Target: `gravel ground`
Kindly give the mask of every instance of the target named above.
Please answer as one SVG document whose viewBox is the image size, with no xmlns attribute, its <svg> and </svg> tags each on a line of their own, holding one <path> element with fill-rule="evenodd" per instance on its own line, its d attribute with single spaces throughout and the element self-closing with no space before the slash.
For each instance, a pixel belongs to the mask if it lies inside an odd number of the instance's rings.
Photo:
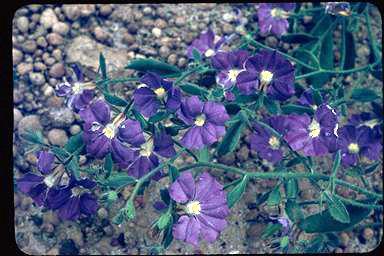
<svg viewBox="0 0 384 256">
<path fill-rule="evenodd" d="M 255 4 L 240 4 L 241 12 L 237 17 L 232 6 L 227 4 L 175 4 L 101 5 L 86 4 L 82 5 L 29 5 L 19 9 L 15 14 L 13 22 L 13 66 L 15 71 L 14 86 L 14 136 L 13 140 L 14 174 L 16 178 L 36 167 L 36 157 L 28 151 L 18 135 L 29 128 L 42 131 L 46 141 L 54 145 L 64 145 L 70 136 L 78 133 L 82 129 L 79 116 L 66 108 L 63 99 L 54 95 L 54 87 L 66 74 L 65 66 L 75 61 L 85 67 L 87 79 L 93 79 L 98 66 L 99 52 L 103 52 L 111 76 L 129 76 L 132 71 L 121 71 L 129 60 L 140 57 L 152 57 L 184 68 L 188 63 L 185 50 L 195 37 L 210 26 L 219 36 L 254 27 Z M 124 204 L 131 191 L 128 187 L 121 194 L 117 203 L 110 209 L 100 208 L 96 216 L 81 219 L 75 222 L 59 220 L 54 213 L 35 207 L 31 199 L 15 191 L 15 234 L 18 247 L 27 254 L 148 254 L 148 247 L 157 241 L 151 235 L 150 225 L 159 215 L 152 206 L 159 198 L 159 190 L 168 184 L 167 178 L 158 183 L 151 183 L 142 197 L 137 200 L 137 216 L 135 220 L 118 226 L 109 221 Z M 251 207 L 258 193 L 269 191 L 277 181 L 257 181 L 250 183 L 243 197 L 232 210 L 228 220 L 230 224 L 217 241 L 211 244 L 203 243 L 199 251 L 179 241 L 174 241 L 165 253 L 172 254 L 208 253 L 223 254 L 254 253 L 273 253 L 270 245 L 260 239 L 265 223 L 250 224 L 245 221 L 256 218 L 264 209 Z M 352 230 L 339 233 L 343 245 L 334 252 L 365 252 L 374 249 L 381 240 L 383 228 L 366 225 L 373 222 L 374 218 L 383 218 L 381 213 L 372 215 Z M 249 131 L 245 131 L 242 138 L 243 142 L 236 151 L 221 158 L 219 162 L 252 170 L 260 169 L 260 160 L 255 152 L 249 150 Z M 369 49 L 366 43 L 367 34 L 365 23 L 361 22 L 357 34 L 357 66 L 368 63 Z M 355 80 L 382 93 L 382 83 L 364 72 L 345 77 L 342 82 L 347 87 L 355 86 Z M 378 9 L 371 4 L 370 12 L 373 22 L 372 29 L 376 39 L 382 41 L 382 21 Z M 258 38 L 272 47 L 281 46 L 287 50 L 297 46 L 281 43 L 273 36 Z M 300 182 L 300 188 L 305 191 L 300 195 L 303 199 L 312 199 L 318 196 L 308 183 Z M 382 169 L 367 178 L 370 184 L 382 190 Z M 131 95 L 133 84 L 126 83 L 114 86 L 115 91 L 123 96 Z M 347 110 L 353 113 L 364 110 L 366 106 L 357 104 Z M 362 185 L 359 179 L 344 177 L 347 181 Z M 225 183 L 222 172 L 210 170 Z M 177 164 L 181 165 L 191 160 L 185 155 Z M 317 207 L 307 207 L 306 214 L 317 211 Z M 299 239 L 310 239 L 312 235 L 301 233 Z M 335 44 L 340 37 L 340 32 L 335 30 Z M 348 196 L 357 197 L 349 191 L 340 191 Z M 335 58 L 337 62 L 340 55 L 336 49 Z M 84 163 L 88 160 L 84 156 L 80 162 Z M 304 19 L 304 25 L 310 19 Z"/>
</svg>

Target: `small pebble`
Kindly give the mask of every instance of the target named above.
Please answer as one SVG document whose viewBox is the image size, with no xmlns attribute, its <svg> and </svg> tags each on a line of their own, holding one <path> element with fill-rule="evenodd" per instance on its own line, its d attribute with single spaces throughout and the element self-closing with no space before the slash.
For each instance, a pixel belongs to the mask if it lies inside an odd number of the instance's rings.
<svg viewBox="0 0 384 256">
<path fill-rule="evenodd" d="M 159 50 L 159 52 L 160 56 L 164 58 L 168 57 L 168 56 L 170 53 L 170 49 L 166 46 L 161 46 Z"/>
<path fill-rule="evenodd" d="M 185 66 L 187 63 L 187 59 L 183 57 L 182 57 L 178 59 L 177 65 L 180 67 L 185 67 Z"/>
<path fill-rule="evenodd" d="M 80 16 L 80 10 L 77 5 L 73 5 L 72 3 L 71 5 L 67 4 L 69 5 L 64 5 L 63 4 L 62 9 L 65 15 L 68 19 L 73 21 L 79 18 Z"/>
<path fill-rule="evenodd" d="M 13 65 L 17 65 L 21 62 L 23 58 L 23 54 L 20 50 L 13 48 L 12 51 Z"/>
<path fill-rule="evenodd" d="M 52 55 L 56 60 L 57 61 L 61 61 L 62 59 L 62 50 L 57 48 L 53 50 Z"/>
<path fill-rule="evenodd" d="M 53 65 L 52 66 L 49 71 L 49 75 L 52 77 L 57 78 L 61 78 L 65 73 L 65 69 L 63 63 L 57 63 Z"/>
<path fill-rule="evenodd" d="M 20 196 L 16 193 L 14 193 L 14 208 L 17 208 L 20 204 L 21 203 L 20 200 Z"/>
<path fill-rule="evenodd" d="M 94 28 L 94 32 L 93 30 L 95 36 L 97 40 L 101 41 L 105 41 L 108 37 L 108 34 L 100 27 L 98 26 Z"/>
<path fill-rule="evenodd" d="M 40 86 L 44 84 L 45 84 L 46 81 L 44 75 L 42 73 L 32 72 L 30 73 L 29 74 L 29 78 L 32 84 L 37 85 L 35 86 Z"/>
<path fill-rule="evenodd" d="M 44 10 L 40 18 L 40 22 L 46 29 L 51 28 L 54 24 L 58 22 L 58 19 L 53 9 L 48 8 Z"/>
<path fill-rule="evenodd" d="M 33 40 L 29 40 L 25 41 L 22 45 L 22 50 L 27 53 L 32 53 L 36 50 L 37 46 L 37 43 Z"/>
<path fill-rule="evenodd" d="M 19 31 L 23 33 L 27 32 L 29 27 L 29 21 L 27 17 L 23 16 L 19 17 L 18 17 L 16 21 L 16 25 Z"/>
<path fill-rule="evenodd" d="M 16 108 L 13 109 L 14 121 L 14 127 L 15 129 L 18 125 L 18 124 L 23 117 L 22 113 L 21 112 L 21 111 Z"/>
<path fill-rule="evenodd" d="M 68 138 L 65 131 L 61 129 L 59 129 L 53 128 L 55 129 L 51 129 L 48 133 L 48 139 L 51 144 L 59 146 L 63 146 L 68 142 Z"/>
<path fill-rule="evenodd" d="M 179 16 L 175 18 L 175 25 L 181 27 L 185 25 L 185 22 L 186 18 L 181 16 Z"/>
<path fill-rule="evenodd" d="M 102 16 L 107 16 L 111 14 L 113 9 L 111 5 L 109 4 L 103 4 L 99 7 L 99 11 Z"/>
<path fill-rule="evenodd" d="M 152 13 L 152 8 L 148 6 L 143 9 L 143 14 L 148 15 Z"/>
<path fill-rule="evenodd" d="M 101 208 L 97 211 L 98 216 L 100 219 L 104 219 L 108 217 L 108 211 L 103 207 Z"/>
<path fill-rule="evenodd" d="M 52 31 L 59 34 L 64 36 L 68 34 L 70 28 L 69 27 L 66 23 L 62 22 L 58 22 L 54 24 L 52 28 Z"/>
<path fill-rule="evenodd" d="M 54 45 L 52 46 L 57 46 L 62 44 L 64 43 L 64 39 L 60 34 L 56 33 L 49 33 L 46 37 L 49 44 Z"/>
<path fill-rule="evenodd" d="M 47 69 L 47 67 L 44 63 L 40 62 L 35 62 L 33 65 L 34 72 L 35 71 L 43 71 Z"/>
<path fill-rule="evenodd" d="M 167 22 L 164 20 L 159 18 L 157 19 L 156 19 L 154 24 L 155 26 L 156 27 L 160 29 L 163 29 L 167 27 Z"/>
<path fill-rule="evenodd" d="M 22 210 L 27 211 L 30 207 L 33 201 L 30 197 L 26 196 L 23 196 L 21 200 L 20 207 Z"/>
<path fill-rule="evenodd" d="M 70 131 L 71 135 L 75 135 L 79 133 L 81 131 L 81 127 L 80 126 L 75 124 L 76 125 L 72 125 L 70 128 Z"/>
<path fill-rule="evenodd" d="M 38 37 L 36 41 L 38 46 L 42 47 L 43 48 L 47 47 L 48 46 L 48 42 L 46 40 L 43 36 L 39 36 L 41 37 Z"/>
<path fill-rule="evenodd" d="M 340 236 L 341 244 L 345 247 L 347 247 L 349 241 L 349 237 L 347 233 L 343 232 L 340 234 Z"/>
<path fill-rule="evenodd" d="M 161 36 L 161 32 L 162 32 L 160 28 L 155 27 L 152 29 L 152 33 L 155 37 L 159 38 Z"/>
<path fill-rule="evenodd" d="M 38 130 L 42 131 L 43 129 L 42 125 L 41 125 L 39 116 L 35 115 L 30 115 L 23 117 L 19 122 L 17 128 L 18 126 L 18 131 L 19 135 L 24 133 L 28 130 L 32 130 L 33 131 Z"/>
<path fill-rule="evenodd" d="M 54 88 L 48 84 L 45 84 L 42 89 L 44 96 L 48 97 L 53 95 L 54 93 Z"/>
<path fill-rule="evenodd" d="M 374 235 L 374 231 L 370 228 L 365 228 L 363 232 L 363 236 L 365 240 L 366 239 L 368 241 L 372 239 Z"/>
<path fill-rule="evenodd" d="M 17 65 L 16 69 L 19 74 L 20 75 L 24 75 L 32 71 L 33 69 L 33 64 L 31 63 L 19 63 L 21 64 Z"/>
<path fill-rule="evenodd" d="M 134 43 L 135 41 L 135 37 L 128 33 L 124 33 L 122 40 L 123 43 L 129 46 L 130 45 Z"/>
</svg>

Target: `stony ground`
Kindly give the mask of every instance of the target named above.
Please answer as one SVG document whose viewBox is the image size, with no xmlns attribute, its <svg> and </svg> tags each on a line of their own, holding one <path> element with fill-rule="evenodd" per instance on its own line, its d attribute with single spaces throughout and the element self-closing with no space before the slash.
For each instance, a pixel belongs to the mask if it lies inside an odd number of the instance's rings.
<svg viewBox="0 0 384 256">
<path fill-rule="evenodd" d="M 236 31 L 254 27 L 255 6 L 251 4 L 241 4 L 241 14 L 235 12 L 233 6 L 226 4 L 145 4 L 139 5 L 30 5 L 17 10 L 13 22 L 13 30 L 14 104 L 14 142 L 13 146 L 14 166 L 13 171 L 16 178 L 36 167 L 36 157 L 27 151 L 18 135 L 28 128 L 41 130 L 48 142 L 54 145 L 64 145 L 70 136 L 78 133 L 81 129 L 80 117 L 66 108 L 63 99 L 54 96 L 54 87 L 66 74 L 66 65 L 73 62 L 79 63 L 84 67 L 88 79 L 93 79 L 98 66 L 99 51 L 103 53 L 106 59 L 109 71 L 114 76 L 131 75 L 128 71 L 120 72 L 129 60 L 139 57 L 153 57 L 184 68 L 188 63 L 185 53 L 186 48 L 196 36 L 210 26 L 219 35 L 228 35 Z M 159 216 L 152 206 L 158 199 L 158 190 L 168 184 L 168 180 L 164 179 L 156 184 L 151 184 L 142 197 L 137 202 L 137 217 L 134 221 L 118 226 L 109 222 L 130 194 L 130 188 L 124 189 L 118 201 L 111 209 L 100 208 L 97 215 L 74 222 L 59 220 L 55 214 L 35 207 L 31 199 L 15 191 L 15 235 L 18 248 L 29 254 L 147 254 L 149 246 L 157 241 L 151 235 L 150 224 Z M 251 207 L 258 193 L 269 191 L 277 181 L 253 181 L 240 202 L 231 210 L 230 225 L 213 244 L 202 244 L 199 252 L 189 246 L 174 240 L 166 254 L 215 253 L 220 254 L 261 253 L 273 251 L 267 243 L 259 239 L 265 223 L 250 224 L 244 221 L 254 219 L 263 209 Z M 373 215 L 353 230 L 339 234 L 343 245 L 335 252 L 362 252 L 369 251 L 376 247 L 382 236 L 382 228 L 368 225 L 376 218 L 382 219 L 382 214 Z M 260 167 L 256 153 L 249 150 L 248 130 L 243 136 L 241 145 L 236 151 L 221 158 L 220 162 L 253 170 Z M 363 23 L 358 29 L 357 46 L 357 65 L 364 65 L 367 61 L 369 49 L 366 43 L 367 32 Z M 343 79 L 343 84 L 347 87 L 353 86 L 356 80 L 381 92 L 383 86 L 369 74 L 354 74 Z M 371 6 L 374 36 L 381 41 L 381 18 L 377 8 Z M 281 43 L 273 36 L 259 39 L 272 47 L 281 46 L 287 50 L 296 46 Z M 303 181 L 299 187 L 306 191 L 301 194 L 302 199 L 316 199 L 316 191 Z M 367 178 L 371 184 L 382 190 L 382 171 Z M 117 93 L 126 96 L 132 93 L 132 84 L 127 83 L 116 86 Z M 358 179 L 346 177 L 347 181 L 362 185 Z M 180 165 L 191 160 L 185 157 L 176 163 Z M 311 239 L 309 234 L 300 234 L 299 239 Z M 353 111 L 361 111 L 365 107 L 358 105 Z M 336 44 L 341 32 L 335 31 Z M 307 208 L 308 213 L 316 211 L 312 206 Z M 80 164 L 85 164 L 88 160 L 83 156 Z M 222 177 L 222 172 L 217 172 L 217 177 Z M 309 16 L 303 22 L 310 22 Z M 336 50 L 335 61 L 339 58 Z"/>
</svg>

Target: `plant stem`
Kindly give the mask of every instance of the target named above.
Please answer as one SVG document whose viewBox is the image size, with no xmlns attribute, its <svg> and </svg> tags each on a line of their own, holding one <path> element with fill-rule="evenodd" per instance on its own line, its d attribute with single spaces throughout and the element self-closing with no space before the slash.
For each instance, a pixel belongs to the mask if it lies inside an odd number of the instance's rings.
<svg viewBox="0 0 384 256">
<path fill-rule="evenodd" d="M 182 74 L 174 83 L 174 87 L 175 86 L 177 85 L 187 77 L 201 69 L 202 68 L 200 65 L 196 67 L 183 73 Z"/>
<path fill-rule="evenodd" d="M 194 159 L 197 163 L 199 160 L 197 156 L 190 150 L 186 148 L 185 147 L 186 152 L 190 154 Z M 178 140 L 174 139 L 173 138 L 173 142 L 178 146 L 181 148 L 184 148 Z"/>
</svg>

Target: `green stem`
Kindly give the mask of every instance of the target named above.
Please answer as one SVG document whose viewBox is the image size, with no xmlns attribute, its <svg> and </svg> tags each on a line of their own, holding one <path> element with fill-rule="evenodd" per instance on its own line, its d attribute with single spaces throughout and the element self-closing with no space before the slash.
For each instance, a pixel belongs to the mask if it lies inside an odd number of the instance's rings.
<svg viewBox="0 0 384 256">
<path fill-rule="evenodd" d="M 182 74 L 174 83 L 174 87 L 175 86 L 177 85 L 187 77 L 196 72 L 200 70 L 202 68 L 200 65 L 196 67 L 183 73 Z"/>
<path fill-rule="evenodd" d="M 380 54 L 380 50 L 379 52 L 376 46 L 375 42 L 373 38 L 370 21 L 369 20 L 368 6 L 367 6 L 364 11 L 364 13 L 366 21 L 367 29 L 368 33 L 368 37 L 371 45 L 371 49 L 372 49 L 374 54 L 375 60 L 380 59 L 381 59 Z"/>
<path fill-rule="evenodd" d="M 185 147 L 186 152 L 190 154 L 194 159 L 197 163 L 199 160 L 197 156 L 190 150 L 186 148 Z M 182 146 L 181 144 L 178 140 L 174 139 L 173 140 L 173 141 L 175 144 L 181 148 L 184 148 L 183 144 Z"/>
<path fill-rule="evenodd" d="M 336 197 L 341 200 L 349 204 L 357 206 L 364 208 L 375 209 L 383 209 L 383 207 L 382 205 L 378 205 L 366 204 L 358 202 L 357 201 L 345 198 L 336 194 L 335 195 Z M 320 204 L 320 200 L 307 200 L 309 201 L 304 201 L 297 203 L 300 205 Z"/>
<path fill-rule="evenodd" d="M 183 167 L 179 169 L 180 172 L 199 167 L 207 167 L 219 169 L 243 175 L 247 175 L 251 178 L 259 178 L 263 179 L 276 178 L 309 178 L 325 180 L 329 180 L 330 176 L 322 174 L 312 173 L 303 173 L 281 172 L 266 172 L 268 173 L 260 172 L 248 172 L 238 168 L 224 165 L 223 164 L 213 163 L 200 162 Z M 359 192 L 382 200 L 383 196 L 374 192 L 369 191 L 365 189 L 344 181 L 335 178 L 335 183 L 348 188 Z"/>
</svg>

